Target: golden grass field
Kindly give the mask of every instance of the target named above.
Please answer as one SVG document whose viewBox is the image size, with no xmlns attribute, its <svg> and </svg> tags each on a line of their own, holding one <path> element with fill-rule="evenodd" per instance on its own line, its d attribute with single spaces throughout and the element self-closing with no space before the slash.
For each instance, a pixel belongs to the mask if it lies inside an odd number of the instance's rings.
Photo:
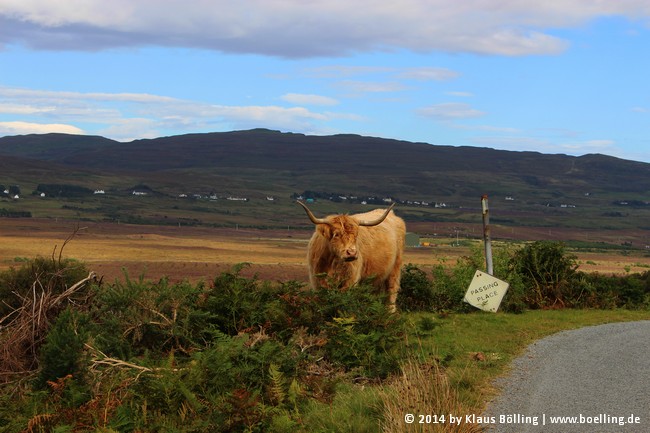
<svg viewBox="0 0 650 433">
<path fill-rule="evenodd" d="M 63 257 L 81 260 L 106 281 L 122 278 L 125 269 L 132 278 L 141 276 L 153 280 L 166 276 L 175 281 L 186 279 L 191 281 L 208 280 L 239 263 L 247 262 L 252 265 L 243 272 L 244 276 L 256 274 L 262 279 L 285 281 L 291 280 L 306 281 L 307 275 L 305 259 L 307 243 L 312 232 L 306 228 L 293 230 L 266 230 L 163 226 L 150 226 L 109 223 L 82 223 L 49 219 L 5 219 L 0 219 L 0 270 L 19 265 L 21 260 L 26 258 L 58 256 L 66 240 L 78 229 L 75 235 L 63 248 Z M 650 258 L 645 250 L 633 250 L 625 256 L 618 252 L 577 252 L 581 271 L 608 273 L 642 272 L 650 268 Z M 468 254 L 468 246 L 452 247 L 453 238 L 440 237 L 434 239 L 429 247 L 405 248 L 404 263 L 411 263 L 426 269 L 441 263 L 452 267 L 460 256 Z"/>
</svg>

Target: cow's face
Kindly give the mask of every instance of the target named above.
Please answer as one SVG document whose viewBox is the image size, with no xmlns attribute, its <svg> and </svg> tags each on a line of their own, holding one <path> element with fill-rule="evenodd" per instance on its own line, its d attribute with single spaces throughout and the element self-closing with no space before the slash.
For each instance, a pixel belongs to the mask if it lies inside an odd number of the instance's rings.
<svg viewBox="0 0 650 433">
<path fill-rule="evenodd" d="M 356 221 L 349 217 L 341 215 L 333 218 L 326 224 L 319 224 L 317 228 L 324 237 L 329 240 L 330 250 L 340 259 L 344 261 L 355 261 L 358 257 L 357 240 L 359 225 Z"/>
</svg>

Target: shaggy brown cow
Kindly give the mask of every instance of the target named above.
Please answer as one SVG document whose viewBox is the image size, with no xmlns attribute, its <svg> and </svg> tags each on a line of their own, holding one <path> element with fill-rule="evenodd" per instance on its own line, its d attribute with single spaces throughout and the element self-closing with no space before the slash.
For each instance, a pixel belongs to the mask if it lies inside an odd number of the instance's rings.
<svg viewBox="0 0 650 433">
<path fill-rule="evenodd" d="M 393 204 L 385 211 L 378 209 L 366 213 L 351 215 L 331 215 L 324 218 L 316 218 L 305 204 L 298 201 L 316 227 L 308 246 L 308 262 L 311 287 L 316 288 L 330 278 L 338 282 L 342 288 L 348 288 L 367 278 L 374 278 L 374 285 L 381 290 L 386 290 L 390 296 L 388 300 L 391 311 L 395 311 L 395 304 L 400 285 L 401 270 L 405 236 L 405 222 L 392 212 Z"/>
</svg>

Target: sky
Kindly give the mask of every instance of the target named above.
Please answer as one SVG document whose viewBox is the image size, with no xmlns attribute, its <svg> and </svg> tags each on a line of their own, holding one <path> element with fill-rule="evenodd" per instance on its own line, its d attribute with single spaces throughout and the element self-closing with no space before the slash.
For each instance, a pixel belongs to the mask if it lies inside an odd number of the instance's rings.
<svg viewBox="0 0 650 433">
<path fill-rule="evenodd" d="M 356 134 L 435 144 L 574 155 L 597 153 L 650 163 L 650 0 L 399 0 L 0 0 L 0 136 L 55 132 L 98 135 L 121 141 L 183 134 L 262 128 L 315 135 Z"/>
</svg>

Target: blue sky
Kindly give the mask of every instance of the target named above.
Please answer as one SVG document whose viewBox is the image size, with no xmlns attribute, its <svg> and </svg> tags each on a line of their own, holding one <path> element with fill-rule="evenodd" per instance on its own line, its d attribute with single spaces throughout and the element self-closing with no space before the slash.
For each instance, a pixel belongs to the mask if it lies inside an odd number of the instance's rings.
<svg viewBox="0 0 650 433">
<path fill-rule="evenodd" d="M 60 0 L 0 0 L 0 136 L 52 132 L 100 135 L 122 141 L 198 132 L 226 131 L 261 127 L 308 134 L 350 133 L 439 144 L 578 155 L 598 153 L 650 163 L 650 3 L 646 0 L 590 1 L 446 0 L 355 0 L 211 0 Z"/>
</svg>

